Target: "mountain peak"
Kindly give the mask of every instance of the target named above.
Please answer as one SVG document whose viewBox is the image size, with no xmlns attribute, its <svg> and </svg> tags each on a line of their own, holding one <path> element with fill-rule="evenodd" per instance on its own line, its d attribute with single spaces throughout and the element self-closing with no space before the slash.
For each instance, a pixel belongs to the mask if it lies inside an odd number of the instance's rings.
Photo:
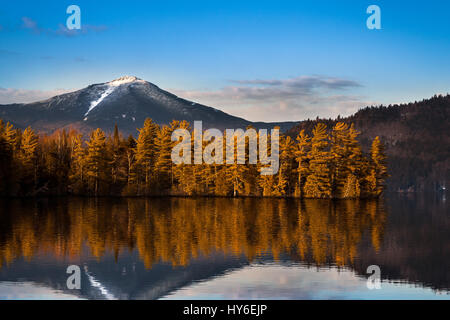
<svg viewBox="0 0 450 320">
<path fill-rule="evenodd" d="M 160 88 L 152 83 L 134 76 L 124 75 L 116 79 L 93 84 L 79 90 L 50 98 L 50 99 L 29 104 L 20 104 L 11 109 L 9 105 L 4 106 L 0 105 L 0 117 L 7 121 L 13 122 L 16 126 L 24 128 L 32 124 L 35 130 L 45 133 L 50 133 L 59 128 L 68 127 L 76 128 L 84 133 L 88 133 L 93 129 L 100 128 L 109 133 L 116 123 L 125 135 L 136 134 L 136 129 L 144 124 L 146 118 L 150 118 L 159 125 L 169 124 L 174 120 L 185 120 L 191 123 L 197 120 L 202 120 L 204 129 L 213 128 L 223 129 L 228 128 L 246 128 L 251 122 L 241 118 L 233 116 L 210 107 L 194 102 L 186 100 Z M 272 125 L 261 124 L 254 125 L 258 128 L 271 128 Z"/>
<path fill-rule="evenodd" d="M 138 82 L 143 83 L 145 83 L 145 81 L 138 78 L 134 76 L 122 76 L 122 77 L 100 85 L 102 89 L 102 90 L 99 97 L 98 97 L 94 100 L 90 102 L 90 105 L 87 111 L 84 115 L 85 117 L 98 105 L 106 98 L 114 92 L 118 87 Z M 87 118 L 84 118 L 84 121 L 87 121 Z"/>
<path fill-rule="evenodd" d="M 123 84 L 139 81 L 143 81 L 142 79 L 138 78 L 138 77 L 126 75 L 111 81 L 107 83 L 110 85 L 115 86 L 117 86 Z"/>
</svg>

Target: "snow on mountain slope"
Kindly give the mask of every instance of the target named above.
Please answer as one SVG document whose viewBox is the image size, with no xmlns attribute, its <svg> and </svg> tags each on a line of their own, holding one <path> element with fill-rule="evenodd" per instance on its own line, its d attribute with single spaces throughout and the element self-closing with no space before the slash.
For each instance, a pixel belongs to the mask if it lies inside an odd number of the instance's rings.
<svg viewBox="0 0 450 320">
<path fill-rule="evenodd" d="M 196 120 L 202 120 L 205 128 L 244 128 L 251 124 L 256 128 L 271 128 L 275 125 L 279 125 L 282 130 L 289 129 L 295 123 L 279 123 L 275 124 L 259 123 L 253 123 L 244 119 L 225 113 L 217 109 L 186 100 L 166 91 L 151 83 L 133 76 L 124 76 L 109 82 L 89 85 L 88 87 L 72 92 L 53 97 L 49 99 L 28 104 L 22 104 L 0 105 L 0 118 L 6 121 L 11 121 L 16 125 L 23 128 L 30 126 L 39 131 L 50 133 L 58 129 L 71 127 L 86 132 L 96 128 L 100 128 L 109 133 L 116 123 L 124 134 L 136 134 L 136 129 L 142 126 L 146 118 L 150 118 L 159 124 L 167 124 L 174 120 L 186 120 L 191 123 Z"/>
<path fill-rule="evenodd" d="M 115 80 L 108 82 L 102 86 L 106 87 L 104 91 L 99 98 L 91 102 L 88 111 L 83 115 L 86 116 L 98 105 L 108 96 L 120 86 L 127 85 L 129 84 L 138 82 L 139 83 L 145 83 L 145 81 L 133 76 L 124 76 Z M 84 118 L 84 122 L 85 121 L 89 118 Z"/>
<path fill-rule="evenodd" d="M 90 106 L 88 110 L 85 114 L 86 117 L 92 109 L 93 110 L 100 102 L 101 102 L 110 94 L 114 91 L 115 87 L 113 86 L 109 86 L 105 91 L 100 97 L 100 98 L 92 102 L 91 102 Z M 86 120 L 87 120 L 87 118 L 83 119 Z"/>
</svg>

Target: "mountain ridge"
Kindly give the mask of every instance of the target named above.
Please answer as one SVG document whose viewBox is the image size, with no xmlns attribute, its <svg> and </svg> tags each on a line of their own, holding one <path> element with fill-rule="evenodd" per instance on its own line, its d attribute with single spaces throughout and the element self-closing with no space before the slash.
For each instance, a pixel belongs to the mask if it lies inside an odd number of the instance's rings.
<svg viewBox="0 0 450 320">
<path fill-rule="evenodd" d="M 30 126 L 41 132 L 49 134 L 56 130 L 71 127 L 86 133 L 98 127 L 109 133 L 116 122 L 124 134 L 137 134 L 136 129 L 142 126 L 146 118 L 152 118 L 157 124 L 167 124 L 174 120 L 185 120 L 191 122 L 202 119 L 204 128 L 216 128 L 220 129 L 233 128 L 244 128 L 251 125 L 257 128 L 271 128 L 277 125 L 284 131 L 293 126 L 297 122 L 278 122 L 274 123 L 254 122 L 228 114 L 220 110 L 198 103 L 181 98 L 163 89 L 152 83 L 133 76 L 124 76 L 105 83 L 92 84 L 82 89 L 52 97 L 45 100 L 29 103 L 0 105 L 0 117 L 7 121 L 14 122 L 16 126 L 23 128 Z"/>
</svg>

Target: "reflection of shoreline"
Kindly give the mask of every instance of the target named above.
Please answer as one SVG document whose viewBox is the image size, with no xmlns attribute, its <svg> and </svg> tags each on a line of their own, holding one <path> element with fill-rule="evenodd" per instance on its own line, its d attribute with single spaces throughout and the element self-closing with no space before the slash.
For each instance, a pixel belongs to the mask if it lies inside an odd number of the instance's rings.
<svg viewBox="0 0 450 320">
<path fill-rule="evenodd" d="M 214 250 L 236 256 L 245 255 L 249 261 L 266 252 L 270 252 L 276 261 L 282 253 L 286 253 L 293 259 L 311 261 L 317 265 L 332 263 L 341 266 L 353 261 L 357 254 L 357 246 L 365 230 L 370 230 L 374 249 L 379 249 L 385 215 L 377 201 L 345 201 L 311 200 L 305 201 L 238 199 L 195 199 L 169 198 L 165 199 L 135 199 L 111 204 L 109 199 L 83 200 L 63 202 L 53 206 L 46 202 L 36 203 L 32 214 L 22 214 L 32 208 L 21 208 L 19 212 L 10 215 L 10 224 L 4 223 L 4 240 L 0 246 L 0 258 L 5 263 L 9 263 L 19 256 L 30 258 L 38 251 L 52 252 L 57 257 L 77 257 L 81 254 L 82 242 L 86 242 L 93 256 L 101 258 L 105 251 L 111 250 L 117 255 L 125 249 L 137 249 L 147 268 L 158 262 L 169 262 L 175 266 L 184 266 L 200 254 L 207 255 Z"/>
<path fill-rule="evenodd" d="M 251 199 L 199 198 L 195 199 L 173 198 L 130 199 L 126 201 L 106 198 L 100 199 L 63 198 L 59 199 L 5 203 L 3 212 L 8 212 L 0 216 L 1 233 L 0 238 L 0 257 L 3 265 L 12 263 L 18 257 L 30 259 L 44 251 L 60 261 L 79 260 L 81 256 L 91 256 L 100 261 L 110 254 L 119 262 L 130 252 L 135 252 L 148 270 L 161 263 L 168 263 L 173 266 L 189 266 L 199 257 L 207 258 L 215 251 L 230 257 L 244 257 L 251 262 L 273 258 L 277 262 L 301 263 L 306 266 L 319 267 L 333 266 L 350 268 L 363 276 L 368 265 L 379 264 L 384 272 L 381 277 L 392 280 L 399 279 L 436 288 L 448 288 L 448 281 L 438 277 L 444 271 L 429 269 L 437 275 L 432 279 L 425 281 L 419 265 L 414 273 L 404 271 L 409 268 L 408 262 L 400 255 L 393 253 L 389 244 L 399 236 L 398 228 L 403 222 L 396 223 L 387 236 L 394 239 L 386 242 L 386 225 L 390 226 L 389 220 L 402 218 L 395 215 L 386 222 L 385 204 L 381 201 L 344 200 L 340 201 L 314 200 L 295 201 L 284 199 Z M 403 246 L 395 250 L 400 252 L 408 249 Z M 390 208 L 390 212 L 399 212 L 398 208 Z"/>
</svg>

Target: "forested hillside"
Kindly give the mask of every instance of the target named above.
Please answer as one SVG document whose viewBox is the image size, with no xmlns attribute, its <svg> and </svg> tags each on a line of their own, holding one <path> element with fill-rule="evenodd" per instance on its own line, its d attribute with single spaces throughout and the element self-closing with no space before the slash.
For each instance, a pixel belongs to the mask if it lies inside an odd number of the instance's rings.
<svg viewBox="0 0 450 320">
<path fill-rule="evenodd" d="M 303 129 L 310 133 L 317 122 L 322 122 L 327 124 L 329 128 L 339 121 L 355 124 L 356 129 L 361 132 L 359 139 L 365 151 L 369 150 L 372 140 L 378 135 L 385 145 L 388 158 L 388 171 L 391 176 L 387 181 L 388 191 L 434 191 L 441 190 L 450 184 L 450 139 L 449 135 L 450 121 L 450 95 L 444 96 L 440 95 L 418 102 L 396 105 L 368 107 L 347 118 L 329 119 L 320 119 L 303 121 L 289 131 L 288 135 L 294 137 Z"/>
</svg>

